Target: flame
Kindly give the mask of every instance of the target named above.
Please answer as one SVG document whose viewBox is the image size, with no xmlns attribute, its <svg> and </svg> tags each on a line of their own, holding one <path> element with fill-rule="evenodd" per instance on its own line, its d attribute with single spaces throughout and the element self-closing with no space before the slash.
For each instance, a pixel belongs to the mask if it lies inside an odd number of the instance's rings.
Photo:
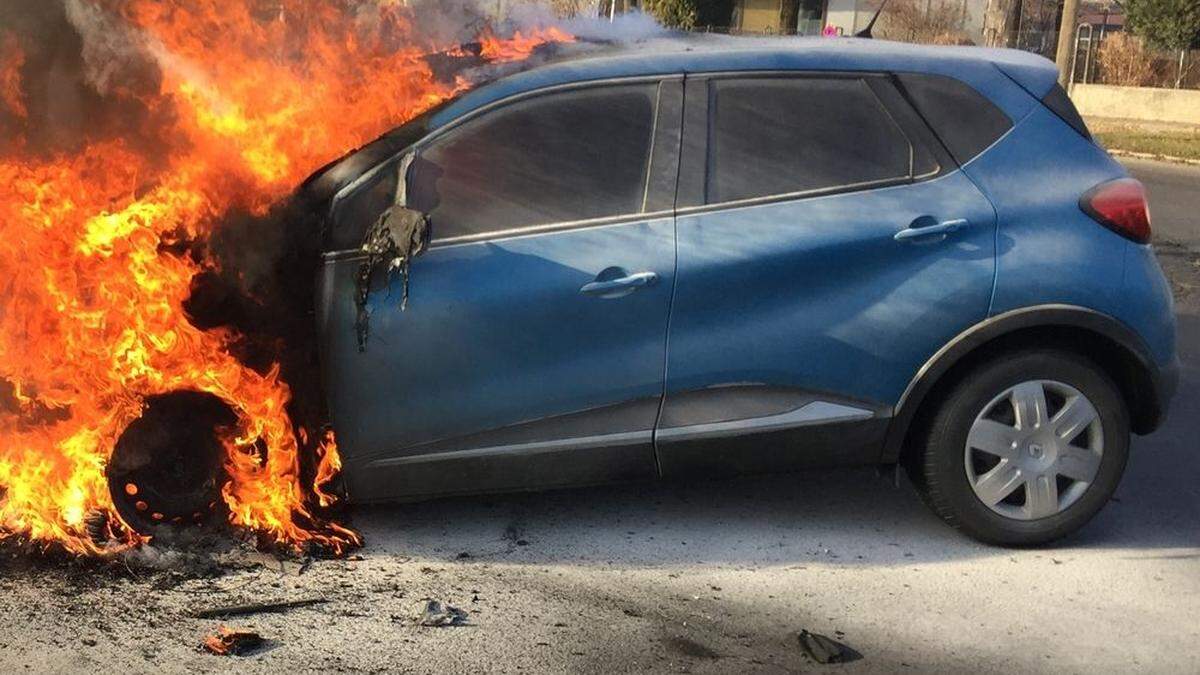
<svg viewBox="0 0 1200 675">
<path fill-rule="evenodd" d="M 229 479 L 222 491 L 231 522 L 298 549 L 315 543 L 337 553 L 360 544 L 359 534 L 320 516 L 337 499 L 327 488 L 342 466 L 331 431 L 319 442 L 316 480 L 304 485 L 299 458 L 308 436 L 295 428 L 286 408 L 291 395 L 277 365 L 262 373 L 240 363 L 229 351 L 235 336 L 226 329 L 202 330 L 188 322 L 184 309 L 193 278 L 218 263 L 170 253 L 175 243 L 205 239 L 231 208 L 263 213 L 314 169 L 466 88 L 466 83 L 437 81 L 423 57 L 453 47 L 428 43 L 416 30 L 405 4 L 335 0 L 225 1 L 104 0 L 90 5 L 116 21 L 162 72 L 155 92 L 147 94 L 120 87 L 112 96 L 131 97 L 169 123 L 156 133 L 162 147 L 151 153 L 120 139 L 100 139 L 71 154 L 39 157 L 17 143 L 0 155 L 0 305 L 0 537 L 18 535 L 81 554 L 104 554 L 146 542 L 116 513 L 105 475 L 105 466 L 122 431 L 143 413 L 147 397 L 185 389 L 215 394 L 233 410 L 238 422 L 223 438 Z M 26 116 L 21 77 L 24 58 L 15 37 L 0 38 L 0 115 Z M 481 37 L 485 58 L 496 61 L 523 59 L 542 43 L 571 38 L 554 28 L 500 39 L 488 29 Z M 88 529 L 98 512 L 114 541 L 99 545 Z"/>
<path fill-rule="evenodd" d="M 574 41 L 574 37 L 568 33 L 553 26 L 549 26 L 526 34 L 519 30 L 515 31 L 510 38 L 502 39 L 496 36 L 491 29 L 485 29 L 480 36 L 481 56 L 492 61 L 513 61 L 522 60 L 529 57 L 535 49 L 548 42 L 568 43 Z"/>
<path fill-rule="evenodd" d="M 322 507 L 332 506 L 337 500 L 337 496 L 326 489 L 328 485 L 340 473 L 342 465 L 336 444 L 336 440 L 332 430 L 328 430 L 324 439 L 318 447 L 317 451 L 319 462 L 316 477 L 313 483 L 313 491 Z"/>
<path fill-rule="evenodd" d="M 24 102 L 21 87 L 20 72 L 25 60 L 24 53 L 15 35 L 9 32 L 0 34 L 0 103 L 19 119 L 27 116 L 27 112 Z"/>
</svg>

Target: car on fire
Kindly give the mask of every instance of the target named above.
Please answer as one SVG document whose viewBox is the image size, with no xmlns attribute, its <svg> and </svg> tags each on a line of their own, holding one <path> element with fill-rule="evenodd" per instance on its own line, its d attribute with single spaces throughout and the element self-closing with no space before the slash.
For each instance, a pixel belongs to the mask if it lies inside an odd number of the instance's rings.
<svg viewBox="0 0 1200 675">
<path fill-rule="evenodd" d="M 903 466 L 936 514 L 974 538 L 1002 545 L 1034 545 L 1065 536 L 1086 524 L 1112 496 L 1127 462 L 1131 433 L 1150 434 L 1164 418 L 1178 371 L 1171 293 L 1152 251 L 1144 189 L 1096 143 L 1056 79 L 1054 64 L 1025 52 L 967 47 L 929 47 L 860 39 L 671 39 L 634 51 L 615 50 L 536 66 L 470 91 L 322 170 L 301 189 L 324 223 L 316 314 L 325 391 L 343 459 L 346 492 L 356 503 L 655 479 L 679 479 L 843 465 Z M 398 209 L 428 230 L 412 229 L 403 272 L 369 263 L 363 244 L 381 217 Z"/>
</svg>

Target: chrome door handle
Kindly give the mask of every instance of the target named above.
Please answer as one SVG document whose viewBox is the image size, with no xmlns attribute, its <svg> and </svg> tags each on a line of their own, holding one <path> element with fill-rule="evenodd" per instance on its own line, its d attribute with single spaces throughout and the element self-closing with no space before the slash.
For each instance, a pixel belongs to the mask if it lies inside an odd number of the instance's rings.
<svg viewBox="0 0 1200 675">
<path fill-rule="evenodd" d="M 917 225 L 916 221 L 907 228 L 896 233 L 893 238 L 897 241 L 903 241 L 916 238 L 937 235 L 943 235 L 956 232 L 969 224 L 968 219 L 955 219 L 929 225 Z"/>
<path fill-rule="evenodd" d="M 579 293 L 606 298 L 620 297 L 631 293 L 639 288 L 651 285 L 657 280 L 658 276 L 655 272 L 641 272 L 618 278 L 601 281 L 594 281 L 586 284 L 579 289 Z"/>
</svg>

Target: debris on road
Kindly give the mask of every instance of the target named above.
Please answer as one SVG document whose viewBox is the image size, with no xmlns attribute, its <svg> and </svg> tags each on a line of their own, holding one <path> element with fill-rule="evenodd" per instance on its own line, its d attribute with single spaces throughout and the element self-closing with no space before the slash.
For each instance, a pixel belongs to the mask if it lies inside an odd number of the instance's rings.
<svg viewBox="0 0 1200 675">
<path fill-rule="evenodd" d="M 808 657 L 817 663 L 822 664 L 844 663 L 860 659 L 860 654 L 839 642 L 823 635 L 802 630 L 798 637 L 801 648 Z"/>
<path fill-rule="evenodd" d="M 268 643 L 261 635 L 253 631 L 220 627 L 217 632 L 205 638 L 201 646 L 211 654 L 222 656 L 244 656 L 256 652 Z"/>
<path fill-rule="evenodd" d="M 204 619 L 221 617 L 242 616 L 261 613 L 276 613 L 298 608 L 311 606 L 328 602 L 325 598 L 310 598 L 301 600 L 267 603 L 255 603 L 213 608 L 199 611 L 193 614 L 194 618 Z"/>
<path fill-rule="evenodd" d="M 440 601 L 429 599 L 424 610 L 416 620 L 421 626 L 432 627 L 462 626 L 468 622 L 468 612 L 448 604 L 444 605 Z"/>
</svg>

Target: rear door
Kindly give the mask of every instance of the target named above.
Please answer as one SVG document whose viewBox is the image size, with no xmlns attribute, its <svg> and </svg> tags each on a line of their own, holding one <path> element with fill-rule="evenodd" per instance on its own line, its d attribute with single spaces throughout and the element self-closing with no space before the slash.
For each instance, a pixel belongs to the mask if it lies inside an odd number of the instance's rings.
<svg viewBox="0 0 1200 675">
<path fill-rule="evenodd" d="M 682 81 L 638 80 L 555 90 L 508 101 L 422 141 L 408 175 L 408 204 L 432 215 L 432 247 L 412 263 L 408 308 L 401 310 L 402 279 L 377 279 L 369 300 L 369 336 L 364 353 L 356 348 L 354 289 L 360 259 L 354 254 L 331 254 L 325 266 L 320 318 L 326 381 L 351 497 L 362 500 L 578 484 L 657 475 L 651 438 L 662 395 L 668 307 L 674 280 L 675 253 L 672 209 L 677 172 Z M 394 165 L 343 198 L 335 210 L 335 226 L 355 226 L 381 209 L 363 205 L 395 189 Z"/>
<path fill-rule="evenodd" d="M 876 462 L 893 404 L 923 362 L 960 331 L 986 317 L 994 275 L 995 217 L 989 202 L 954 163 L 886 75 L 744 74 L 688 79 L 678 218 L 678 279 L 670 326 L 666 397 L 656 439 L 662 474 L 751 471 L 828 464 Z"/>
</svg>

